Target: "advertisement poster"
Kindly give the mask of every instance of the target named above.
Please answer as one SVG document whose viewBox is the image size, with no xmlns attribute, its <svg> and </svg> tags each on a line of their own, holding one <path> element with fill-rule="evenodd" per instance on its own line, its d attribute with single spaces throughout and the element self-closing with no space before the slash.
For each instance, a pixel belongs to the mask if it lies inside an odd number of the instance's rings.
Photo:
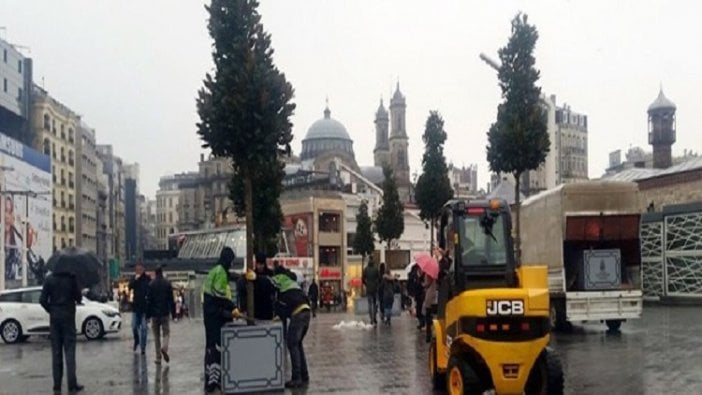
<svg viewBox="0 0 702 395">
<path fill-rule="evenodd" d="M 1 231 L 3 240 L 2 247 L 4 254 L 0 254 L 0 269 L 3 274 L 4 288 L 20 288 L 24 276 L 25 264 L 27 269 L 26 278 L 29 285 L 42 281 L 46 271 L 45 263 L 53 251 L 52 190 L 51 161 L 49 157 L 4 135 L 0 135 L 0 208 L 3 214 Z"/>
<path fill-rule="evenodd" d="M 309 212 L 304 214 L 297 214 L 285 216 L 283 227 L 288 243 L 289 253 L 294 256 L 301 257 L 313 257 L 314 255 L 312 249 L 312 216 Z"/>
</svg>

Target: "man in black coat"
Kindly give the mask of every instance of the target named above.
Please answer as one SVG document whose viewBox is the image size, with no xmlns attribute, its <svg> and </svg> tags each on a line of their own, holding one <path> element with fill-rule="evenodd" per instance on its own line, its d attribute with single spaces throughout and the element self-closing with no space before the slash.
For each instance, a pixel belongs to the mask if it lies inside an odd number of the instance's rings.
<svg viewBox="0 0 702 395">
<path fill-rule="evenodd" d="M 129 288 L 133 293 L 132 309 L 133 313 L 132 318 L 132 328 L 134 339 L 134 344 L 133 349 L 135 352 L 140 345 L 141 354 L 145 356 L 148 329 L 146 316 L 147 312 L 147 298 L 149 286 L 151 279 L 145 272 L 143 263 L 139 261 L 135 267 L 135 275 L 129 284 Z"/>
<path fill-rule="evenodd" d="M 310 305 L 312 313 L 312 317 L 316 317 L 316 312 L 318 304 L 319 296 L 319 289 L 317 284 L 313 278 L 308 290 L 308 297 L 310 301 Z"/>
<path fill-rule="evenodd" d="M 149 286 L 147 300 L 147 320 L 151 320 L 156 354 L 155 364 L 161 364 L 161 356 L 168 363 L 170 360 L 168 350 L 170 331 L 169 326 L 170 318 L 176 316 L 174 298 L 171 282 L 164 278 L 162 268 L 158 267 L 155 271 L 155 277 Z"/>
<path fill-rule="evenodd" d="M 76 373 L 75 351 L 76 333 L 75 321 L 76 305 L 81 303 L 82 296 L 75 277 L 67 273 L 56 273 L 48 277 L 44 283 L 40 299 L 40 305 L 50 314 L 50 330 L 52 354 L 53 392 L 60 394 L 63 377 L 63 360 L 65 352 L 66 372 L 69 391 L 74 392 L 82 391 L 84 387 L 77 382 Z"/>
<path fill-rule="evenodd" d="M 272 320 L 274 315 L 274 303 L 276 290 L 272 281 L 273 271 L 267 267 L 265 254 L 258 253 L 255 258 L 256 262 L 255 268 L 256 278 L 254 282 L 254 318 L 258 320 Z M 237 284 L 240 310 L 245 313 L 247 309 L 246 298 L 246 280 L 243 275 Z"/>
</svg>

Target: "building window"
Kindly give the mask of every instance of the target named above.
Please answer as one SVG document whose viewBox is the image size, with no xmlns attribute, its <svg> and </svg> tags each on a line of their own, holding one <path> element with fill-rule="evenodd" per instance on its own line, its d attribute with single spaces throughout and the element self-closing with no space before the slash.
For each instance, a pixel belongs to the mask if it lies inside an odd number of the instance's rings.
<svg viewBox="0 0 702 395">
<path fill-rule="evenodd" d="M 22 88 L 18 88 L 18 98 L 17 96 L 18 101 L 24 100 L 23 99 L 23 90 Z"/>
<path fill-rule="evenodd" d="M 7 62 L 7 49 L 3 49 L 3 60 L 6 64 Z"/>
<path fill-rule="evenodd" d="M 43 116 L 44 122 L 44 129 L 48 131 L 50 131 L 51 128 L 50 123 L 50 118 L 48 114 L 44 114 L 44 118 Z"/>
<path fill-rule="evenodd" d="M 319 231 L 324 232 L 336 233 L 340 232 L 340 217 L 338 214 L 324 213 L 319 214 Z"/>
<path fill-rule="evenodd" d="M 43 150 L 45 155 L 50 156 L 51 154 L 51 146 L 50 142 L 48 138 L 45 138 L 43 142 Z"/>
<path fill-rule="evenodd" d="M 52 120 L 52 131 L 53 135 L 56 135 L 56 124 L 55 120 Z"/>
<path fill-rule="evenodd" d="M 73 143 L 74 141 L 74 132 L 72 128 L 69 128 L 68 133 L 68 138 L 69 142 Z"/>
<path fill-rule="evenodd" d="M 65 135 L 65 131 L 64 126 L 62 123 L 60 126 L 60 135 L 61 139 L 64 139 L 64 141 L 66 137 Z"/>
<path fill-rule="evenodd" d="M 7 90 L 7 79 L 3 78 L 3 90 L 6 94 Z"/>
<path fill-rule="evenodd" d="M 168 221 L 169 223 L 173 223 L 173 216 L 172 214 L 174 213 L 170 212 L 168 214 Z"/>
</svg>

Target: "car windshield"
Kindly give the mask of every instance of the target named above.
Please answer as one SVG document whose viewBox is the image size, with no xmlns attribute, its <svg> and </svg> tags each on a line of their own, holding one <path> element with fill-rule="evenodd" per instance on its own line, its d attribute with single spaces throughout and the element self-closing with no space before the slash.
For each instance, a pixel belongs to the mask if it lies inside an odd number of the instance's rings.
<svg viewBox="0 0 702 395">
<path fill-rule="evenodd" d="M 490 227 L 490 217 L 482 216 L 467 216 L 459 223 L 460 240 L 462 248 L 462 264 L 469 266 L 479 266 L 502 265 L 507 264 L 506 242 L 502 216 L 491 217 L 495 221 Z"/>
</svg>

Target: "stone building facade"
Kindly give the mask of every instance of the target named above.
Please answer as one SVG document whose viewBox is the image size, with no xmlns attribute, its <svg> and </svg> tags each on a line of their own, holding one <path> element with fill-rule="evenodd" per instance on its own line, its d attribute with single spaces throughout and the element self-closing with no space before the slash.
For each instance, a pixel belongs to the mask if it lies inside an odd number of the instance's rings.
<svg viewBox="0 0 702 395">
<path fill-rule="evenodd" d="M 77 245 L 78 236 L 77 217 L 82 215 L 77 208 L 77 200 L 81 199 L 80 182 L 81 176 L 78 172 L 81 159 L 79 152 L 81 119 L 75 112 L 49 95 L 47 91 L 35 86 L 33 96 L 33 107 L 34 147 L 51 157 L 52 161 L 53 193 L 53 220 L 54 226 L 53 243 L 54 249 L 59 249 Z"/>
</svg>

